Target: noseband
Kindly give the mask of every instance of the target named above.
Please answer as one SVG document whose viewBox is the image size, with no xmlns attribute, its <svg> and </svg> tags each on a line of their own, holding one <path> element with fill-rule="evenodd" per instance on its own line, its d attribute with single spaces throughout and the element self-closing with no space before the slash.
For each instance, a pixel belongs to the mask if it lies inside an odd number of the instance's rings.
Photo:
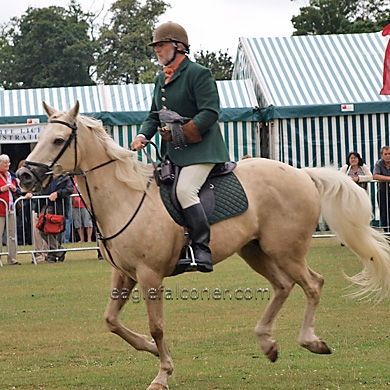
<svg viewBox="0 0 390 390">
<path fill-rule="evenodd" d="M 65 152 L 66 148 L 69 147 L 73 139 L 75 140 L 74 148 L 75 150 L 75 155 L 74 170 L 76 169 L 77 163 L 77 126 L 75 121 L 73 125 L 64 121 L 58 120 L 50 120 L 49 123 L 56 123 L 64 125 L 72 129 L 72 132 L 68 138 L 60 151 L 53 161 L 50 165 L 45 164 L 36 162 L 25 161 L 24 165 L 35 177 L 42 186 L 43 178 L 39 177 L 30 167 L 36 167 L 43 168 L 44 172 L 42 176 L 47 175 L 53 175 L 53 168 L 58 160 L 60 159 Z"/>
</svg>

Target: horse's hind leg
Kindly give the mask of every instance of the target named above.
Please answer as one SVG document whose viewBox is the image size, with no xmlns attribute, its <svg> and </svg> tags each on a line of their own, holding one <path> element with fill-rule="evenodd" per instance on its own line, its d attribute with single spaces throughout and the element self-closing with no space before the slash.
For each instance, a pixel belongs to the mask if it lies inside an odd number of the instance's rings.
<svg viewBox="0 0 390 390">
<path fill-rule="evenodd" d="M 278 277 L 279 278 L 283 275 L 283 280 L 289 280 L 299 285 L 304 291 L 306 298 L 306 303 L 303 322 L 298 340 L 300 345 L 314 353 L 321 354 L 330 354 L 331 351 L 325 342 L 316 336 L 314 332 L 315 316 L 315 312 L 319 303 L 324 281 L 323 277 L 319 274 L 310 269 L 302 252 L 301 245 L 294 248 L 294 245 L 290 245 L 288 253 L 275 255 L 275 260 L 276 266 L 280 271 Z M 275 279 L 275 273 L 270 275 L 273 280 L 266 276 L 274 286 L 281 281 Z M 268 276 L 269 274 L 270 265 L 268 261 Z"/>
<path fill-rule="evenodd" d="M 122 274 L 117 270 L 113 268 L 111 282 L 111 296 L 105 311 L 104 317 L 109 330 L 122 338 L 136 349 L 142 351 L 146 351 L 158 356 L 157 348 L 155 343 L 149 340 L 147 336 L 136 333 L 124 327 L 119 318 L 120 311 L 127 301 L 136 283 L 134 280 Z"/>
<path fill-rule="evenodd" d="M 315 316 L 315 312 L 320 300 L 320 295 L 324 281 L 323 277 L 311 269 L 307 265 L 307 269 L 310 275 L 310 283 L 303 279 L 297 282 L 302 288 L 306 294 L 307 300 L 303 322 L 298 340 L 300 345 L 307 349 L 311 352 L 319 354 L 331 354 L 331 351 L 325 342 L 317 337 L 314 332 Z"/>
<path fill-rule="evenodd" d="M 258 322 L 255 328 L 255 333 L 257 336 L 261 347 L 265 355 L 273 362 L 277 361 L 279 350 L 276 341 L 272 339 L 272 328 L 277 315 L 288 297 L 294 285 L 293 281 L 277 267 L 275 263 L 261 250 L 257 241 L 253 241 L 241 249 L 238 253 L 254 270 L 269 280 L 274 290 L 274 294 L 265 311 Z"/>
<path fill-rule="evenodd" d="M 261 347 L 267 356 L 271 361 L 275 361 L 278 355 L 277 346 L 275 341 L 271 339 L 271 334 L 272 326 L 277 315 L 292 289 L 295 283 L 299 284 L 305 292 L 306 298 L 306 305 L 303 323 L 299 337 L 299 344 L 314 353 L 325 354 L 331 353 L 327 345 L 314 334 L 314 314 L 319 302 L 322 288 L 324 281 L 322 276 L 316 273 L 308 267 L 304 258 L 300 259 L 296 259 L 286 256 L 283 259 L 283 264 L 272 259 L 263 252 L 256 242 L 252 242 L 243 248 L 239 254 L 244 258 L 251 267 L 269 280 L 273 287 L 274 291 L 274 295 L 260 320 L 256 326 L 255 331 L 259 339 Z"/>
</svg>

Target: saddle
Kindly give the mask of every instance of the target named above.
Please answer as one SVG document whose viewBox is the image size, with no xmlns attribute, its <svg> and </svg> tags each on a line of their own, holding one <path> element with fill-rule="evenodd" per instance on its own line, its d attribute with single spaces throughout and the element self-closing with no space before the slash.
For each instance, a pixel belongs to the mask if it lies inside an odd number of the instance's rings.
<svg viewBox="0 0 390 390">
<path fill-rule="evenodd" d="M 226 162 L 228 163 L 216 164 L 199 192 L 199 198 L 208 219 L 210 225 L 218 222 L 244 213 L 248 207 L 248 201 L 244 189 L 233 171 L 237 164 L 234 162 Z M 149 140 L 147 142 L 154 146 L 157 152 L 157 156 L 161 163 L 157 165 L 144 148 L 144 152 L 153 165 L 154 169 L 154 177 L 160 189 L 160 195 L 165 208 L 176 223 L 184 228 L 184 233 L 186 240 L 186 244 L 182 247 L 177 266 L 170 276 L 174 276 L 184 272 L 196 271 L 198 266 L 194 257 L 194 253 L 190 243 L 190 237 L 183 212 L 176 196 L 176 188 L 178 179 L 180 172 L 180 168 L 174 165 L 166 155 L 163 159 L 158 153 L 157 146 Z"/>
<path fill-rule="evenodd" d="M 199 192 L 199 197 L 207 217 L 210 225 L 214 224 L 218 222 L 244 213 L 248 207 L 248 201 L 244 189 L 233 171 L 236 166 L 236 162 L 225 162 L 227 163 L 217 164 L 210 173 L 206 181 Z M 169 175 L 171 180 L 168 180 L 168 184 L 161 182 L 160 187 L 160 192 L 161 198 L 168 212 L 177 224 L 181 226 L 185 226 L 185 219 L 180 205 L 176 196 L 176 186 L 178 177 L 180 172 L 180 168 L 172 165 L 173 169 Z"/>
</svg>

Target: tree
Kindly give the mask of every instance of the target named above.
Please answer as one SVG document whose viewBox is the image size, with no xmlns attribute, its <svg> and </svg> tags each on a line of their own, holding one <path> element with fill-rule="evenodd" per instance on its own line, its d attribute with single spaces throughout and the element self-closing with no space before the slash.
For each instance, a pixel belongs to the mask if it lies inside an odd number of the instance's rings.
<svg viewBox="0 0 390 390">
<path fill-rule="evenodd" d="M 108 84 L 152 83 L 161 67 L 157 62 L 153 48 L 149 46 L 158 19 L 166 10 L 169 5 L 162 0 L 117 0 L 110 9 L 112 16 L 108 22 L 99 27 L 96 22 L 96 15 L 91 13 L 83 13 L 76 0 L 71 0 L 68 10 L 55 6 L 39 9 L 29 7 L 20 19 L 14 18 L 6 25 L 0 27 L 0 86 L 8 89 L 17 88 L 35 88 L 94 84 L 94 80 Z M 219 80 L 231 79 L 233 66 L 230 56 L 226 53 L 201 52 L 195 55 L 196 61 L 210 68 L 215 78 Z"/>
<path fill-rule="evenodd" d="M 10 34 L 12 34 L 13 26 L 13 20 L 7 25 L 0 26 L 1 30 L 0 31 L 0 87 L 8 88 L 9 86 L 13 86 L 17 85 L 17 77 L 15 72 L 14 63 L 14 58 L 13 47 L 9 39 Z"/>
<path fill-rule="evenodd" d="M 234 66 L 231 56 L 228 55 L 228 53 L 223 53 L 219 49 L 218 55 L 214 52 L 207 51 L 204 53 L 202 49 L 201 51 L 194 54 L 194 58 L 196 62 L 210 69 L 213 75 L 216 80 L 231 80 Z"/>
<path fill-rule="evenodd" d="M 309 6 L 300 8 L 300 15 L 293 17 L 291 21 L 295 29 L 293 35 L 318 35 L 333 34 L 364 33 L 381 31 L 390 21 L 388 10 L 390 4 L 390 0 L 309 0 Z"/>
<path fill-rule="evenodd" d="M 82 12 L 79 5 L 72 0 L 67 11 L 61 7 L 52 6 L 47 8 L 38 9 L 29 7 L 25 15 L 18 19 L 13 19 L 13 25 L 3 29 L 3 33 L 0 39 L 0 61 L 6 72 L 0 72 L 0 81 L 2 86 L 6 88 L 34 88 L 83 85 L 93 85 L 91 77 L 93 71 L 95 46 L 88 36 L 89 26 L 87 22 L 88 15 Z"/>
<path fill-rule="evenodd" d="M 153 60 L 154 56 L 154 52 L 148 45 L 151 41 L 152 35 L 159 16 L 163 14 L 168 6 L 163 0 L 146 0 L 143 5 L 137 0 L 117 0 L 112 6 L 110 10 L 113 14 L 111 21 L 102 27 L 100 37 L 98 41 L 100 48 L 96 63 L 98 79 L 107 84 L 113 84 L 144 83 L 153 82 L 156 74 L 160 68 Z"/>
</svg>

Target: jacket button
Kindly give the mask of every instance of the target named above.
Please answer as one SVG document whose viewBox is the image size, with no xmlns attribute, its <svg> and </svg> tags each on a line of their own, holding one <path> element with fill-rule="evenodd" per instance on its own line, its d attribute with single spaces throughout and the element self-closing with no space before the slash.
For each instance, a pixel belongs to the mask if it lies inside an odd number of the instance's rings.
<svg viewBox="0 0 390 390">
<path fill-rule="evenodd" d="M 165 88 L 161 88 L 161 92 L 165 92 Z"/>
<path fill-rule="evenodd" d="M 165 99 L 167 98 L 163 97 L 160 99 L 165 102 L 167 100 Z"/>
</svg>

